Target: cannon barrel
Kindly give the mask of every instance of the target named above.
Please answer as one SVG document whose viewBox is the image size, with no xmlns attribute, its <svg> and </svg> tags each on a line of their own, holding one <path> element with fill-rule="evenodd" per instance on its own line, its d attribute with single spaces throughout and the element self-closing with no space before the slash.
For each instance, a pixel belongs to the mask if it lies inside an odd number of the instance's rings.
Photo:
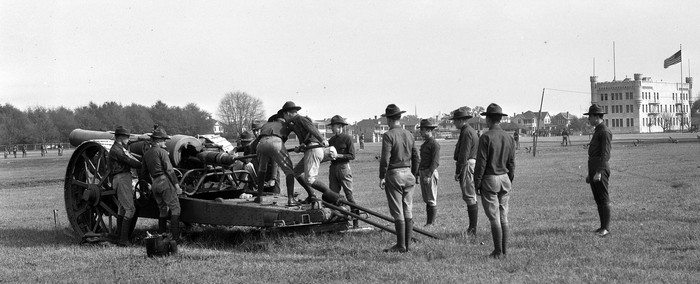
<svg viewBox="0 0 700 284">
<path fill-rule="evenodd" d="M 182 161 L 190 157 L 196 156 L 203 148 L 202 142 L 198 139 L 194 137 L 186 135 L 172 135 L 170 139 L 166 140 L 166 147 L 170 155 L 170 160 L 174 167 L 178 167 Z M 94 140 L 114 140 L 114 134 L 110 132 L 76 129 L 69 134 L 69 141 L 75 148 L 84 142 Z M 129 150 L 143 156 L 145 147 L 146 141 L 150 140 L 149 134 L 131 134 L 129 139 L 130 141 Z"/>
</svg>

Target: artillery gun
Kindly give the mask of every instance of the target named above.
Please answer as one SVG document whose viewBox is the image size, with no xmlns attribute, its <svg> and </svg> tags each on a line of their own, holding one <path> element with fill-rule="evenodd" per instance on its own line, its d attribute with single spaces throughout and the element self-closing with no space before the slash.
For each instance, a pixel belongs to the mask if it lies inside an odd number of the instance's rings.
<svg viewBox="0 0 700 284">
<path fill-rule="evenodd" d="M 254 155 L 237 157 L 221 151 L 213 151 L 204 147 L 200 139 L 185 135 L 173 135 L 166 143 L 170 158 L 184 194 L 179 197 L 182 210 L 180 220 L 185 223 L 233 226 L 299 228 L 314 232 L 343 230 L 347 228 L 347 220 L 333 221 L 331 210 L 323 206 L 321 201 L 295 206 L 287 206 L 286 197 L 274 194 L 266 195 L 261 203 L 254 202 L 252 198 L 245 198 L 255 194 L 251 178 L 246 180 L 246 171 L 233 171 L 233 166 L 243 159 L 255 157 Z M 69 139 L 72 145 L 77 147 L 71 157 L 65 174 L 64 194 L 67 216 L 74 231 L 82 236 L 100 234 L 115 234 L 118 205 L 116 191 L 112 186 L 107 165 L 107 156 L 114 141 L 114 134 L 107 132 L 76 129 L 70 133 Z M 134 178 L 136 196 L 135 203 L 137 208 L 135 217 L 158 219 L 158 210 L 155 201 L 151 196 L 148 184 L 140 179 Z M 147 134 L 131 134 L 128 149 L 141 156 L 149 146 Z"/>
</svg>

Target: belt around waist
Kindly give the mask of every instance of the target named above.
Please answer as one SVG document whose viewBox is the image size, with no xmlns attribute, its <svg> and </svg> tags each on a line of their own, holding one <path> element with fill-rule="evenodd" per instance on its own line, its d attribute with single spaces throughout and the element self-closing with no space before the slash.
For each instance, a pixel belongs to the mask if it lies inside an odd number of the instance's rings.
<svg viewBox="0 0 700 284">
<path fill-rule="evenodd" d="M 154 179 L 164 176 L 164 174 L 160 173 L 162 174 L 152 175 L 151 178 Z"/>
</svg>

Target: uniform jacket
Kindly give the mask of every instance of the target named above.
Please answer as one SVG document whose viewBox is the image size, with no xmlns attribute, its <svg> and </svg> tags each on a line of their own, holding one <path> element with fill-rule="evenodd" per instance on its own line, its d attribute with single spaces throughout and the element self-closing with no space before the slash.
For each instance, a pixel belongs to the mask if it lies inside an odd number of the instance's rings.
<svg viewBox="0 0 700 284">
<path fill-rule="evenodd" d="M 495 175 L 508 174 L 509 179 L 513 182 L 515 170 L 514 145 L 515 145 L 514 138 L 508 134 L 498 125 L 495 125 L 480 137 L 479 142 L 474 173 L 474 183 L 476 188 L 480 188 L 484 175 Z"/>
<path fill-rule="evenodd" d="M 141 168 L 141 162 L 136 159 L 121 143 L 114 143 L 111 148 L 108 155 L 108 159 L 110 170 L 110 176 L 131 171 L 131 168 Z"/>
<path fill-rule="evenodd" d="M 460 174 L 467 165 L 469 159 L 475 159 L 477 154 L 477 144 L 479 139 L 476 132 L 472 127 L 466 124 L 461 128 L 459 138 L 455 147 L 454 158 L 456 162 L 456 174 Z"/>
<path fill-rule="evenodd" d="M 311 119 L 305 116 L 296 115 L 287 123 L 291 130 L 296 134 L 300 143 L 307 145 L 312 142 L 319 143 L 325 140 L 321 135 L 316 126 L 312 123 Z"/>
<path fill-rule="evenodd" d="M 588 163 L 589 173 L 594 173 L 601 172 L 604 170 L 609 170 L 609 163 L 611 148 L 612 133 L 611 132 L 604 123 L 601 123 L 595 127 L 595 131 L 591 139 L 588 150 Z"/>
<path fill-rule="evenodd" d="M 393 127 L 382 135 L 382 149 L 380 163 L 379 178 L 384 179 L 387 171 L 396 168 L 410 167 L 413 174 L 417 175 L 419 159 L 419 154 L 417 149 L 415 146 L 415 140 L 412 134 L 408 131 L 399 127 Z"/>
<path fill-rule="evenodd" d="M 143 159 L 145 165 L 143 169 L 144 176 L 153 178 L 165 174 L 172 183 L 176 184 L 178 180 L 175 175 L 173 167 L 169 159 L 169 155 L 167 151 L 159 146 L 154 144 L 148 151 L 144 154 Z"/>
<path fill-rule="evenodd" d="M 344 158 L 337 158 L 331 161 L 332 164 L 338 164 L 347 163 L 351 160 L 355 160 L 355 154 L 354 143 L 349 135 L 344 133 L 342 133 L 329 138 L 329 145 L 335 147 L 338 154 L 343 154 Z"/>
<path fill-rule="evenodd" d="M 419 171 L 427 171 L 428 174 L 432 174 L 436 170 L 439 165 L 440 146 L 433 137 L 425 139 L 423 143 L 420 148 L 420 156 Z"/>
</svg>

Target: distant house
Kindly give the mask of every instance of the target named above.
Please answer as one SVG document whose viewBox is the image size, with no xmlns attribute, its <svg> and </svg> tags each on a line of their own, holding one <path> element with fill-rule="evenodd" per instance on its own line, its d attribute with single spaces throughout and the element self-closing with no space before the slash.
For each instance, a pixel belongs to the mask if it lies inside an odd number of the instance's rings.
<svg viewBox="0 0 700 284">
<path fill-rule="evenodd" d="M 218 121 L 216 121 L 213 127 L 213 133 L 219 135 L 223 134 L 224 132 L 224 124 Z"/>
<path fill-rule="evenodd" d="M 365 142 L 377 142 L 381 141 L 381 137 L 389 128 L 386 117 L 376 117 L 361 120 L 354 125 L 353 130 L 356 135 L 364 134 Z M 416 134 L 420 120 L 414 116 L 403 116 L 400 122 L 402 127 Z"/>
<path fill-rule="evenodd" d="M 534 132 L 535 128 L 537 128 L 537 124 L 538 112 L 527 111 L 523 113 L 514 115 L 510 122 L 519 125 L 522 129 L 526 129 L 530 134 Z M 551 127 L 552 119 L 551 115 L 547 112 L 542 112 L 540 116 L 540 123 L 539 125 L 540 129 L 546 129 L 547 127 Z"/>
<path fill-rule="evenodd" d="M 568 128 L 571 122 L 572 117 L 570 116 L 568 112 L 560 112 L 552 118 L 552 120 L 551 125 L 552 125 L 554 129 L 560 130 L 564 128 Z"/>
</svg>

